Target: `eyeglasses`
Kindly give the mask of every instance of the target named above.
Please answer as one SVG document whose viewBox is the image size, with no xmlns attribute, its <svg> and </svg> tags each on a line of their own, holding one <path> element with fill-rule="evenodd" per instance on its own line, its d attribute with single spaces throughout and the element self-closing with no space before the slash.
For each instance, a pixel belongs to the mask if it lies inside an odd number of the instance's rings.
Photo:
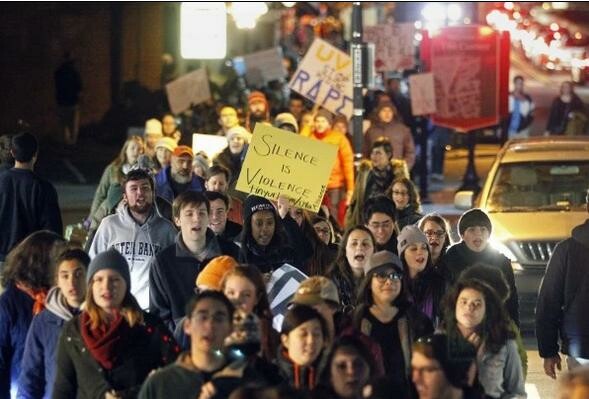
<svg viewBox="0 0 589 399">
<path fill-rule="evenodd" d="M 388 280 L 395 281 L 400 281 L 402 278 L 402 274 L 395 272 L 378 272 L 374 275 L 375 277 L 379 283 L 384 283 Z"/>
<path fill-rule="evenodd" d="M 394 195 L 404 196 L 408 196 L 409 195 L 408 191 L 403 191 L 393 190 L 392 193 Z"/>
<path fill-rule="evenodd" d="M 393 221 L 391 220 L 387 220 L 389 221 L 379 222 L 371 222 L 369 223 L 369 227 L 375 230 L 382 228 L 382 229 L 386 229 L 390 228 L 393 224 Z"/>
<path fill-rule="evenodd" d="M 446 232 L 443 230 L 434 231 L 432 230 L 428 230 L 423 232 L 426 237 L 434 237 L 440 238 L 446 235 Z"/>
</svg>

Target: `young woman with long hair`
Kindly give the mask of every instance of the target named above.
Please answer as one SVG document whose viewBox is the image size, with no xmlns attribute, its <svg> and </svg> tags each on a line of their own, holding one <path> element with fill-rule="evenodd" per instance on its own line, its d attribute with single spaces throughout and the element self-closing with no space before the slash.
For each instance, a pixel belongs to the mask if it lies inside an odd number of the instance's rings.
<svg viewBox="0 0 589 399">
<path fill-rule="evenodd" d="M 53 398 L 135 397 L 150 372 L 173 361 L 181 350 L 161 320 L 143 311 L 130 291 L 131 281 L 128 264 L 125 258 L 113 248 L 96 255 L 90 264 L 87 275 L 88 288 L 84 310 L 65 324 L 59 342 L 57 358 L 57 373 L 54 389 Z"/>
<path fill-rule="evenodd" d="M 486 395 L 493 398 L 525 396 L 523 370 L 512 325 L 504 306 L 494 289 L 482 281 L 475 279 L 461 279 L 455 285 L 444 300 L 444 327 L 449 337 L 454 339 L 461 338 L 473 344 L 477 350 L 477 372 L 478 380 L 484 389 Z"/>
<path fill-rule="evenodd" d="M 105 169 L 96 190 L 89 215 L 92 230 L 97 228 L 103 218 L 110 213 L 118 203 L 122 197 L 122 189 L 120 188 L 124 177 L 138 161 L 139 156 L 143 154 L 145 149 L 145 145 L 143 139 L 138 136 L 131 136 L 126 140 L 117 156 Z"/>
<path fill-rule="evenodd" d="M 346 231 L 342 240 L 337 257 L 325 276 L 332 279 L 338 288 L 343 313 L 349 313 L 354 307 L 357 293 L 357 289 L 364 276 L 366 267 L 370 258 L 375 251 L 376 243 L 375 238 L 366 226 L 358 225 Z"/>
<path fill-rule="evenodd" d="M 221 282 L 221 290 L 232 302 L 237 308 L 243 311 L 247 314 L 253 313 L 257 316 L 260 322 L 262 355 L 266 360 L 271 361 L 275 359 L 278 342 L 278 337 L 272 327 L 272 322 L 273 316 L 271 311 L 264 281 L 261 272 L 255 267 L 244 265 L 239 265 L 226 273 Z"/>
</svg>

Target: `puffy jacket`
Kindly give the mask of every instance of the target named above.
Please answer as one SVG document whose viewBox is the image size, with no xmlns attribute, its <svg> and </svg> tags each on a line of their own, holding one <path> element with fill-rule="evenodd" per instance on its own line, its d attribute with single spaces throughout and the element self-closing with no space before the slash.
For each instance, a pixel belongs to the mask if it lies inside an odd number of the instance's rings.
<svg viewBox="0 0 589 399">
<path fill-rule="evenodd" d="M 587 308 L 589 304 L 589 266 L 586 261 L 589 257 L 589 218 L 585 223 L 574 228 L 571 237 L 557 244 L 549 261 L 544 278 L 541 284 L 538 297 L 536 311 L 536 331 L 539 353 L 542 358 L 555 357 L 559 351 L 559 337 L 560 339 L 560 352 L 574 357 L 589 358 L 589 319 L 587 315 Z"/>
<path fill-rule="evenodd" d="M 33 318 L 27 335 L 18 384 L 17 399 L 47 399 L 51 398 L 56 373 L 57 347 L 59 336 L 65 322 L 69 320 L 74 316 L 69 307 L 65 304 L 65 300 L 59 288 L 55 287 L 49 291 L 46 301 L 46 309 Z"/>
<path fill-rule="evenodd" d="M 463 241 L 452 245 L 438 263 L 437 271 L 443 275 L 448 272 L 447 277 L 451 284 L 455 282 L 463 270 L 477 263 L 482 263 L 500 269 L 508 284 L 510 289 L 510 295 L 506 302 L 506 310 L 519 328 L 519 300 L 513 270 L 509 259 L 489 245 L 482 252 L 475 252 L 470 250 Z"/>
<path fill-rule="evenodd" d="M 133 327 L 129 333 L 133 335 L 127 339 L 128 345 L 124 347 L 119 357 L 120 361 L 110 370 L 104 369 L 90 353 L 82 337 L 80 330 L 80 317 L 76 316 L 65 324 L 59 340 L 56 368 L 57 372 L 53 395 L 54 399 L 69 399 L 73 398 L 84 399 L 104 399 L 106 391 L 115 390 L 124 398 L 135 398 L 141 386 L 151 371 L 164 366 L 174 361 L 179 353 L 179 348 L 170 333 L 157 317 L 144 313 L 144 323 Z"/>
<path fill-rule="evenodd" d="M 129 264 L 131 280 L 131 291 L 144 311 L 149 308 L 149 263 L 161 250 L 173 244 L 177 231 L 171 222 L 153 212 L 143 225 L 139 225 L 130 214 L 128 207 L 125 206 L 114 214 L 106 217 L 101 223 L 97 231 L 89 251 L 90 258 L 112 247 L 121 253 L 127 260 Z"/>
<path fill-rule="evenodd" d="M 204 260 L 200 262 L 186 247 L 179 232 L 176 237 L 175 243 L 164 249 L 153 258 L 149 267 L 150 303 L 150 313 L 160 317 L 171 331 L 174 331 L 176 324 L 185 314 L 185 305 L 194 294 L 195 280 L 202 269 L 212 258 L 222 255 L 227 255 L 237 258 L 239 249 L 234 243 L 226 241 L 219 237 L 215 236 L 211 230 L 207 230 L 206 246 L 203 252 Z"/>
<path fill-rule="evenodd" d="M 315 131 L 310 134 L 310 138 L 334 145 L 338 147 L 337 157 L 328 181 L 327 187 L 328 189 L 345 188 L 346 192 L 351 196 L 354 189 L 354 177 L 353 152 L 350 143 L 344 134 L 335 130 L 329 130 L 321 135 Z"/>
<path fill-rule="evenodd" d="M 171 176 L 170 177 L 171 169 L 170 165 L 160 170 L 155 176 L 155 182 L 156 194 L 161 197 L 165 199 L 171 203 L 174 201 L 174 193 L 170 182 Z M 193 174 L 191 182 L 187 190 L 199 192 L 205 191 L 204 182 L 202 178 Z"/>
<path fill-rule="evenodd" d="M 393 159 L 404 159 L 407 163 L 409 169 L 413 168 L 416 158 L 414 141 L 409 128 L 402 123 L 395 121 L 389 123 L 375 122 L 366 132 L 364 138 L 363 153 L 364 157 L 369 158 L 372 144 L 381 137 L 385 137 L 390 141 L 393 151 Z"/>
<path fill-rule="evenodd" d="M 18 377 L 20 373 L 27 332 L 32 319 L 33 300 L 30 296 L 19 289 L 13 283 L 9 283 L 0 297 L 0 399 L 10 399 L 10 389 L 16 392 Z"/>
</svg>

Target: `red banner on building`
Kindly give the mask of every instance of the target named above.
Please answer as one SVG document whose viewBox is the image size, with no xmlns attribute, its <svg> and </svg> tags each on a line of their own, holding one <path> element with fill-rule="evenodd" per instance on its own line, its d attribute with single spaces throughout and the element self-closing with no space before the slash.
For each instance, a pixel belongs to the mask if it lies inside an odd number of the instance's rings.
<svg viewBox="0 0 589 399">
<path fill-rule="evenodd" d="M 422 57 L 426 66 L 434 75 L 437 112 L 433 116 L 433 124 L 452 128 L 460 132 L 466 132 L 499 124 L 502 111 L 502 97 L 506 94 L 504 74 L 509 71 L 503 70 L 507 65 L 501 57 L 506 57 L 501 45 L 501 34 L 486 26 L 462 26 L 442 28 L 437 34 L 425 39 L 422 45 Z"/>
</svg>

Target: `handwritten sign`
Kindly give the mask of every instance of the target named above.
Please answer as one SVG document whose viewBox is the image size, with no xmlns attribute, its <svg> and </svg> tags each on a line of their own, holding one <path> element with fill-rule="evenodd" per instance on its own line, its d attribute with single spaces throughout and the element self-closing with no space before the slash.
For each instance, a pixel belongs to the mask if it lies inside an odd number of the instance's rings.
<svg viewBox="0 0 589 399">
<path fill-rule="evenodd" d="M 209 159 L 211 160 L 228 146 L 227 140 L 225 136 L 221 136 L 205 134 L 200 134 L 197 133 L 193 134 L 192 145 L 193 153 L 195 154 L 201 151 L 205 152 Z"/>
<path fill-rule="evenodd" d="M 274 127 L 258 123 L 255 128 L 252 141 L 247 152 L 236 186 L 237 190 L 275 200 L 282 194 L 291 199 L 294 207 L 306 209 L 314 212 L 318 212 L 327 187 L 327 182 L 333 166 L 337 152 L 337 146 L 297 135 Z"/>
<path fill-rule="evenodd" d="M 323 40 L 315 39 L 289 83 L 290 88 L 320 106 L 325 108 L 335 114 L 342 114 L 349 118 L 352 116 L 353 108 L 352 62 L 350 56 Z"/>
<path fill-rule="evenodd" d="M 287 73 L 284 67 L 282 50 L 279 46 L 271 49 L 261 51 L 238 57 L 243 60 L 246 68 L 245 75 L 248 84 L 256 86 L 265 84 L 271 81 L 285 78 Z"/>
<path fill-rule="evenodd" d="M 410 23 L 401 23 L 399 24 L 384 24 L 364 28 L 364 41 L 375 44 L 375 69 L 378 71 L 394 71 L 414 68 L 415 62 L 415 50 L 413 42 L 415 31 L 414 24 Z"/>
<path fill-rule="evenodd" d="M 166 85 L 166 89 L 168 100 L 172 113 L 178 114 L 188 109 L 193 105 L 196 105 L 205 101 L 211 97 L 209 83 L 206 71 L 204 67 L 182 76 Z"/>
<path fill-rule="evenodd" d="M 423 115 L 432 114 L 437 111 L 435 94 L 434 77 L 432 73 L 423 73 L 409 76 L 410 93 L 412 113 L 414 115 Z"/>
</svg>

